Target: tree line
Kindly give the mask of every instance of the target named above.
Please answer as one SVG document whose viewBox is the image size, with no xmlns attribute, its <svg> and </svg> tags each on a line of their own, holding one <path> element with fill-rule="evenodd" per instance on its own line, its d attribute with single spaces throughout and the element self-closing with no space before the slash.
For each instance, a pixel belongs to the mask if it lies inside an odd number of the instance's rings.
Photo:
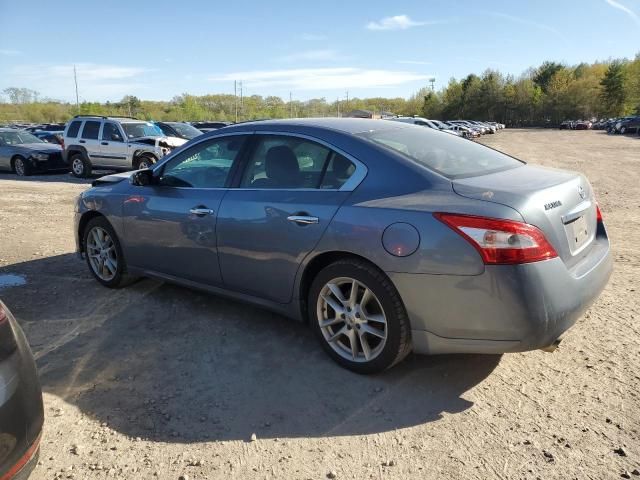
<svg viewBox="0 0 640 480">
<path fill-rule="evenodd" d="M 460 80 L 453 78 L 438 92 L 425 87 L 408 98 L 357 98 L 331 102 L 324 98 L 288 102 L 277 96 L 252 95 L 241 99 L 230 94 L 191 95 L 187 93 L 175 97 L 169 101 L 147 101 L 128 95 L 118 102 L 83 102 L 79 105 L 43 98 L 36 91 L 17 87 L 5 88 L 0 97 L 0 122 L 63 122 L 77 114 L 114 115 L 134 116 L 140 119 L 174 121 L 222 120 L 228 121 L 273 118 L 328 116 L 340 116 L 357 109 L 379 113 L 385 111 L 400 115 L 416 115 L 443 120 L 463 118 L 496 121 L 515 126 L 540 125 L 555 125 L 566 119 L 606 118 L 635 113 L 640 114 L 640 52 L 633 60 L 617 59 L 589 64 L 568 65 L 550 61 L 529 69 L 519 76 L 505 75 L 497 70 L 489 69 L 480 75 L 470 74 Z"/>
</svg>

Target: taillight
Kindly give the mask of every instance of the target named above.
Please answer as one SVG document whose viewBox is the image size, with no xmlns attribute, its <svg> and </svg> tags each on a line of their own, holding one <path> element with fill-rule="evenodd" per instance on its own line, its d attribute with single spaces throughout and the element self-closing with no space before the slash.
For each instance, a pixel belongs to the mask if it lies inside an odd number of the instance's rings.
<svg viewBox="0 0 640 480">
<path fill-rule="evenodd" d="M 598 205 L 596 203 L 597 224 L 598 223 L 603 223 L 603 219 L 601 211 Z"/>
<path fill-rule="evenodd" d="M 485 264 L 517 264 L 534 262 L 558 257 L 557 253 L 541 231 L 535 226 L 521 222 L 467 215 L 443 213 L 434 213 L 434 216 L 465 238 L 480 254 Z"/>
</svg>

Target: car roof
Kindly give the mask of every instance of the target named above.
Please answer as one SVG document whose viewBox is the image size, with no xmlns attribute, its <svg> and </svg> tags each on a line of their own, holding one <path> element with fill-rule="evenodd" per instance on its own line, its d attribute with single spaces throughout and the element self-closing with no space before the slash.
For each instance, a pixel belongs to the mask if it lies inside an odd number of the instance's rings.
<svg viewBox="0 0 640 480">
<path fill-rule="evenodd" d="M 392 123 L 387 121 L 376 119 L 342 118 L 332 117 L 327 117 L 323 118 L 310 118 L 271 120 L 252 121 L 225 127 L 225 131 L 246 130 L 258 130 L 267 129 L 272 126 L 279 127 L 311 127 L 332 130 L 344 133 L 351 134 L 397 128 L 404 128 L 403 122 L 396 122 Z"/>
</svg>

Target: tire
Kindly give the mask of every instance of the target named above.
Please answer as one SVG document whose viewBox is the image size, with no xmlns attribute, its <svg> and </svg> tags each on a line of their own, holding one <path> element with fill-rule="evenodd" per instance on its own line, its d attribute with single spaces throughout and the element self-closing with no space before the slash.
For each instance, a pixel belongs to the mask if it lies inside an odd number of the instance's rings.
<svg viewBox="0 0 640 480">
<path fill-rule="evenodd" d="M 32 165 L 21 156 L 17 156 L 12 163 L 12 168 L 15 174 L 19 176 L 29 176 L 33 173 L 32 169 Z"/>
<path fill-rule="evenodd" d="M 92 168 L 91 162 L 85 159 L 83 155 L 77 153 L 71 156 L 70 161 L 70 170 L 73 176 L 80 178 L 87 178 L 91 176 Z"/>
<path fill-rule="evenodd" d="M 137 279 L 135 277 L 129 276 L 126 272 L 126 264 L 118 238 L 111 224 L 104 217 L 100 216 L 89 221 L 83 233 L 83 252 L 90 271 L 96 280 L 103 285 L 109 288 L 120 288 L 128 285 Z M 95 257 L 100 250 L 100 258 Z M 104 246 L 101 250 L 100 246 L 101 242 Z M 102 269 L 99 265 L 103 265 Z"/>
<path fill-rule="evenodd" d="M 621 126 L 620 133 L 621 134 L 625 134 L 627 130 L 625 126 L 623 126 L 622 128 Z"/>
<path fill-rule="evenodd" d="M 155 157 L 151 155 L 147 154 L 143 154 L 136 158 L 134 162 L 134 169 L 138 170 L 150 168 L 157 161 Z"/>
<path fill-rule="evenodd" d="M 377 373 L 389 368 L 403 360 L 411 350 L 410 325 L 406 311 L 398 292 L 389 279 L 378 269 L 365 261 L 354 259 L 344 259 L 332 263 L 319 272 L 313 281 L 309 292 L 308 303 L 308 313 L 310 322 L 323 348 L 332 359 L 342 366 L 359 374 L 368 374 Z M 350 299 L 354 284 L 357 288 L 355 302 Z M 336 295 L 336 286 L 341 298 Z M 368 360 L 365 351 L 369 353 Z M 354 356 L 354 342 L 356 347 Z"/>
</svg>

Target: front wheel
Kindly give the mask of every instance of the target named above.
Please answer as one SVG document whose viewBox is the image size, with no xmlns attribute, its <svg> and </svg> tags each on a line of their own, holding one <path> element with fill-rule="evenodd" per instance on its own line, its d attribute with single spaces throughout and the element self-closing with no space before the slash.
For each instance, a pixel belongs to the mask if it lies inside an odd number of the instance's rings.
<svg viewBox="0 0 640 480">
<path fill-rule="evenodd" d="M 156 162 L 155 158 L 149 155 L 141 155 L 134 163 L 134 168 L 137 170 L 147 169 L 149 168 L 156 163 Z"/>
<path fill-rule="evenodd" d="M 132 282 L 134 278 L 127 275 L 125 261 L 119 241 L 113 228 L 109 222 L 103 217 L 97 217 L 89 221 L 84 231 L 83 240 L 84 252 L 89 269 L 95 278 L 103 285 L 110 288 L 117 288 L 125 286 Z"/>
<path fill-rule="evenodd" d="M 325 351 L 340 365 L 355 372 L 365 374 L 376 373 L 391 367 L 406 357 L 411 348 L 409 321 L 404 306 L 396 289 L 389 279 L 375 267 L 363 261 L 352 259 L 345 259 L 331 264 L 323 269 L 315 278 L 310 289 L 308 303 L 311 323 Z"/>
<path fill-rule="evenodd" d="M 626 127 L 622 126 L 624 127 L 621 127 L 620 132 L 621 134 L 625 134 L 627 130 Z"/>
<path fill-rule="evenodd" d="M 13 168 L 15 173 L 19 176 L 30 176 L 32 173 L 32 167 L 24 158 L 20 157 L 16 157 L 13 164 Z"/>
</svg>

